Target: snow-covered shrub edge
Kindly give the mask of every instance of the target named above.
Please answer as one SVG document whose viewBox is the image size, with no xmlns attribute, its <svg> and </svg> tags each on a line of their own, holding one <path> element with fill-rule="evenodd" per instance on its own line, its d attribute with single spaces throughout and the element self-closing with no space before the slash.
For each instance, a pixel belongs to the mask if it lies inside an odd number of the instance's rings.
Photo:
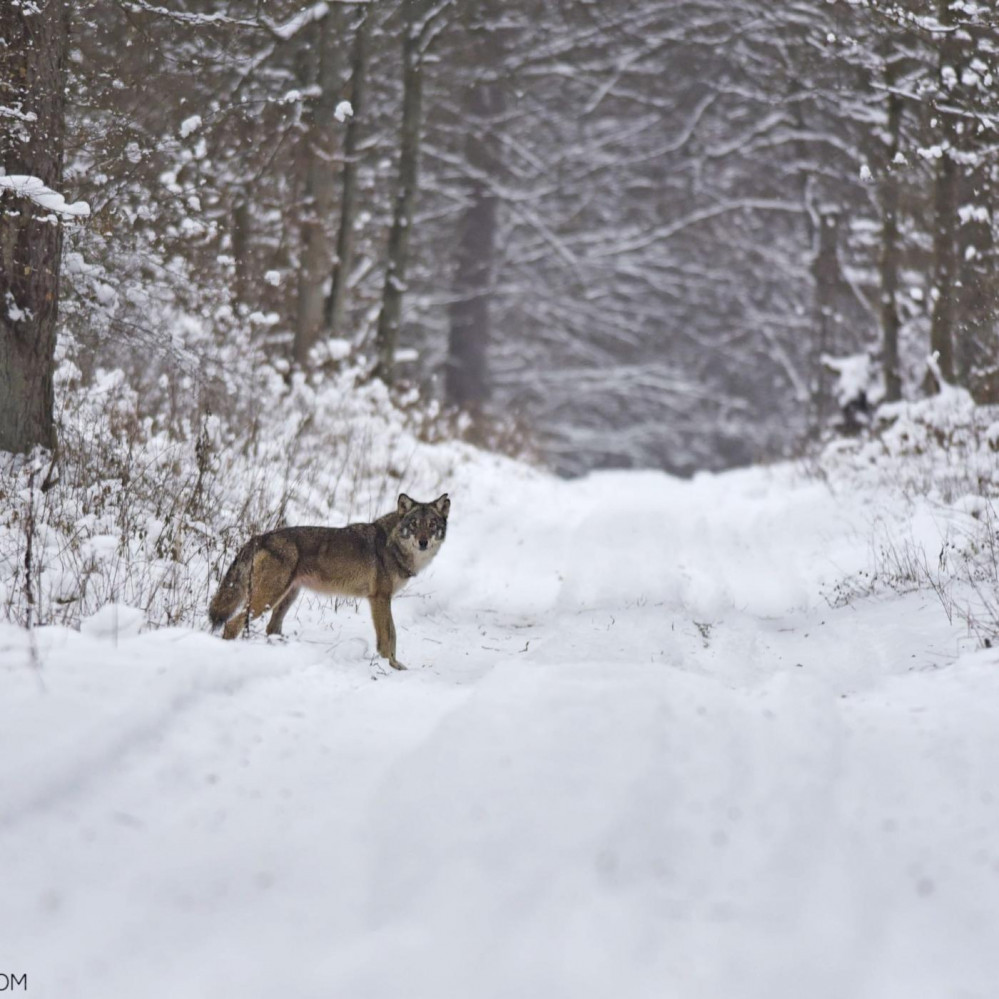
<svg viewBox="0 0 999 999">
<path fill-rule="evenodd" d="M 444 491 L 455 467 L 468 458 L 472 447 L 453 438 L 462 429 L 436 407 L 364 378 L 363 364 L 347 362 L 309 377 L 297 372 L 287 380 L 264 363 L 239 388 L 252 401 L 223 416 L 190 408 L 171 419 L 151 416 L 123 370 L 99 370 L 85 384 L 71 356 L 63 356 L 56 375 L 59 454 L 0 455 L 0 605 L 4 619 L 24 625 L 61 625 L 77 628 L 109 604 L 141 609 L 145 628 L 169 625 L 203 627 L 210 593 L 231 558 L 250 534 L 286 523 L 340 524 L 372 518 L 392 508 L 399 490 L 426 497 Z"/>
<path fill-rule="evenodd" d="M 883 404 L 876 411 L 870 431 L 859 437 L 836 440 L 824 448 L 809 471 L 820 476 L 835 490 L 862 490 L 871 497 L 870 564 L 866 571 L 840 579 L 825 595 L 834 606 L 883 592 L 933 591 L 948 619 L 961 622 L 980 645 L 991 646 L 999 634 L 999 407 L 977 406 L 967 391 L 944 384 L 938 394 L 921 400 Z"/>
</svg>

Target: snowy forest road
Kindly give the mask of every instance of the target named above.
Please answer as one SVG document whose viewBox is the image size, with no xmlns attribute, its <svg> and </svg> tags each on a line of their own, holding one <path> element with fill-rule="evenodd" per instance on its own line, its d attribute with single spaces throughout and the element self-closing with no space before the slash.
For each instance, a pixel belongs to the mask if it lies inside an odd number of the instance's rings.
<svg viewBox="0 0 999 999">
<path fill-rule="evenodd" d="M 286 621 L 287 642 L 227 642 L 183 628 L 135 634 L 95 622 L 81 633 L 41 628 L 34 667 L 23 631 L 0 629 L 4 724 L 0 730 L 0 937 L 5 973 L 27 974 L 31 994 L 49 999 L 199 997 L 650 997 L 768 999 L 988 999 L 999 979 L 999 740 L 996 653 L 969 651 L 930 593 L 868 597 L 837 605 L 835 583 L 867 565 L 871 511 L 864 502 L 778 468 L 678 480 L 652 473 L 609 473 L 565 483 L 495 461 L 466 471 L 452 489 L 453 518 L 441 556 L 397 604 L 400 657 L 412 668 L 399 674 L 372 661 L 368 613 L 305 599 Z"/>
</svg>

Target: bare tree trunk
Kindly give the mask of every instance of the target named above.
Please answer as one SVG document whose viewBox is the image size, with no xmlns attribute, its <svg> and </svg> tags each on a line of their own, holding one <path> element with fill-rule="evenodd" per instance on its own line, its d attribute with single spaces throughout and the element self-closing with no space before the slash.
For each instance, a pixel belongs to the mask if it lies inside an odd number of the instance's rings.
<svg viewBox="0 0 999 999">
<path fill-rule="evenodd" d="M 954 335 L 956 258 L 957 194 L 957 171 L 953 156 L 957 131 L 953 113 L 941 108 L 938 113 L 941 124 L 941 153 L 936 162 L 934 197 L 933 261 L 935 298 L 931 324 L 930 350 L 937 355 L 941 376 L 948 382 L 954 381 Z M 938 58 L 938 73 L 943 99 L 940 103 L 946 103 L 945 73 L 953 72 L 954 42 L 950 31 L 941 36 Z M 938 11 L 941 25 L 947 29 L 954 24 L 949 0 L 939 0 Z M 928 376 L 928 387 L 932 388 L 932 376 Z"/>
<path fill-rule="evenodd" d="M 0 450 L 24 452 L 36 445 L 54 448 L 53 377 L 62 239 L 62 229 L 58 218 L 22 195 L 0 192 Z M 0 162 L 9 176 L 26 175 L 40 179 L 47 186 L 61 192 L 63 173 L 64 131 L 64 68 L 68 39 L 68 16 L 62 0 L 48 0 L 39 5 L 13 4 L 8 0 L 0 5 L 0 103 L 14 113 L 0 116 Z"/>
<path fill-rule="evenodd" d="M 353 266 L 354 248 L 354 231 L 357 215 L 357 174 L 359 135 L 364 106 L 366 87 L 368 41 L 374 16 L 372 8 L 375 0 L 362 10 L 361 20 L 356 29 L 351 60 L 350 98 L 353 112 L 346 126 L 344 142 L 340 219 L 330 292 L 325 302 L 324 323 L 330 335 L 341 336 L 345 333 L 344 323 L 348 289 L 347 284 Z"/>
<path fill-rule="evenodd" d="M 248 202 L 241 195 L 240 200 L 233 205 L 231 215 L 231 236 L 232 248 L 235 265 L 236 298 L 241 303 L 246 302 L 249 286 L 249 275 L 251 271 L 250 253 L 251 239 L 251 215 Z"/>
<path fill-rule="evenodd" d="M 999 359 L 996 342 L 997 296 L 996 250 L 992 229 L 993 186 L 990 175 L 991 166 L 986 163 L 964 167 L 964 174 L 959 181 L 958 203 L 966 208 L 967 214 L 960 221 L 957 234 L 957 256 L 958 267 L 956 292 L 958 319 L 954 333 L 955 379 L 970 390 L 979 402 L 999 402 Z"/>
<path fill-rule="evenodd" d="M 320 93 L 311 104 L 307 113 L 305 201 L 302 223 L 302 251 L 299 265 L 297 301 L 293 356 L 297 365 L 306 366 L 311 350 L 323 332 L 325 303 L 325 283 L 330 273 L 331 249 L 327 228 L 336 204 L 336 187 L 334 166 L 335 136 L 336 132 L 334 115 L 339 81 L 338 38 L 339 19 L 331 9 L 315 26 L 318 49 L 317 83 Z"/>
<path fill-rule="evenodd" d="M 499 83 L 477 80 L 469 86 L 466 98 L 466 160 L 470 171 L 468 203 L 460 221 L 453 300 L 449 310 L 450 326 L 445 384 L 447 402 L 472 412 L 479 410 L 488 397 L 489 302 L 491 296 L 497 222 L 498 199 L 491 187 L 490 178 L 496 172 L 500 157 L 494 130 L 496 117 L 503 109 L 503 93 Z"/>
<path fill-rule="evenodd" d="M 820 213 L 818 231 L 818 245 L 812 266 L 815 289 L 815 337 L 812 367 L 813 372 L 811 433 L 818 434 L 826 424 L 832 412 L 832 404 L 828 370 L 823 357 L 835 353 L 834 332 L 836 323 L 835 310 L 835 292 L 841 277 L 838 256 L 839 215 L 836 211 L 827 210 Z"/>
<path fill-rule="evenodd" d="M 956 266 L 955 239 L 957 204 L 956 188 L 957 184 L 956 168 L 949 151 L 944 151 L 937 161 L 934 191 L 933 280 L 935 297 L 931 323 L 930 350 L 938 356 L 939 369 L 943 378 L 950 383 L 954 378 L 953 334 L 954 316 L 954 282 Z"/>
<path fill-rule="evenodd" d="M 991 161 L 992 137 L 980 127 L 974 127 L 966 120 L 956 132 L 957 156 L 960 172 L 957 182 L 957 203 L 960 207 L 956 224 L 956 256 L 957 267 L 955 292 L 957 315 L 954 333 L 954 363 L 956 381 L 970 390 L 978 402 L 989 403 L 999 402 L 999 344 L 997 340 L 997 318 L 999 314 L 999 280 L 993 231 L 995 198 L 994 165 Z M 959 33 L 960 60 L 954 66 L 956 77 L 953 96 L 965 107 L 981 106 L 982 96 L 976 88 L 968 86 L 966 73 L 978 59 L 986 57 L 997 41 L 975 27 Z"/>
<path fill-rule="evenodd" d="M 881 195 L 882 218 L 882 232 L 880 266 L 881 284 L 881 318 L 882 340 L 881 360 L 886 402 L 892 402 L 901 400 L 901 378 L 899 360 L 899 335 L 900 323 L 897 298 L 899 283 L 900 250 L 898 217 L 900 200 L 899 180 L 894 160 L 899 151 L 902 110 L 901 98 L 894 92 L 896 67 L 889 59 L 886 63 L 885 82 L 888 93 L 887 102 L 887 124 L 889 143 Z"/>
<path fill-rule="evenodd" d="M 812 251 L 812 263 L 813 289 L 816 301 L 810 328 L 803 324 L 802 337 L 806 344 L 802 352 L 807 359 L 806 373 L 808 388 L 805 418 L 805 432 L 808 438 L 816 439 L 823 429 L 822 399 L 827 390 L 828 373 L 821 356 L 826 352 L 826 319 L 819 301 L 818 279 L 819 260 L 821 253 L 822 221 L 810 197 L 811 179 L 807 142 L 803 137 L 809 132 L 803 102 L 790 99 L 789 108 L 795 138 L 792 143 L 793 152 L 791 158 L 794 167 L 792 175 L 793 195 L 802 207 L 803 241 Z M 793 72 L 788 72 L 784 85 L 784 95 L 788 98 L 801 91 L 801 82 Z"/>
<path fill-rule="evenodd" d="M 411 1 L 404 4 L 406 19 L 403 35 L 403 102 L 398 175 L 393 220 L 388 242 L 385 280 L 375 339 L 376 363 L 374 374 L 389 385 L 393 379 L 394 359 L 401 321 L 401 305 L 405 286 L 409 240 L 415 202 L 422 120 L 423 51 L 419 19 L 426 4 Z"/>
</svg>

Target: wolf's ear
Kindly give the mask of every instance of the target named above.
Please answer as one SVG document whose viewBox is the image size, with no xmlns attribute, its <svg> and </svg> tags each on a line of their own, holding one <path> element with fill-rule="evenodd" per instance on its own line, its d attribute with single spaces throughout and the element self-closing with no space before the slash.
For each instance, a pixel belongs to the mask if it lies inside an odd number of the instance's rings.
<svg viewBox="0 0 999 999">
<path fill-rule="evenodd" d="M 398 498 L 398 505 L 397 509 L 399 514 L 405 514 L 413 508 L 416 504 L 414 500 L 404 493 L 401 493 Z"/>
<path fill-rule="evenodd" d="M 433 502 L 433 506 L 441 516 L 446 518 L 448 515 L 450 507 L 450 501 L 447 493 L 446 493 Z"/>
</svg>

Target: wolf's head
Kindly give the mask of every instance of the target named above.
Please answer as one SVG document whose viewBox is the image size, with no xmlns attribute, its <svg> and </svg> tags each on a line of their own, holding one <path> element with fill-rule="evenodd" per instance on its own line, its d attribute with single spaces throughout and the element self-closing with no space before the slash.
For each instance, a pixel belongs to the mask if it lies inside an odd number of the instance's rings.
<svg viewBox="0 0 999 999">
<path fill-rule="evenodd" d="M 400 518 L 395 533 L 401 544 L 415 560 L 424 564 L 438 550 L 446 535 L 447 519 L 450 507 L 450 501 L 446 493 L 430 503 L 419 503 L 405 494 L 399 494 L 397 512 Z"/>
</svg>

